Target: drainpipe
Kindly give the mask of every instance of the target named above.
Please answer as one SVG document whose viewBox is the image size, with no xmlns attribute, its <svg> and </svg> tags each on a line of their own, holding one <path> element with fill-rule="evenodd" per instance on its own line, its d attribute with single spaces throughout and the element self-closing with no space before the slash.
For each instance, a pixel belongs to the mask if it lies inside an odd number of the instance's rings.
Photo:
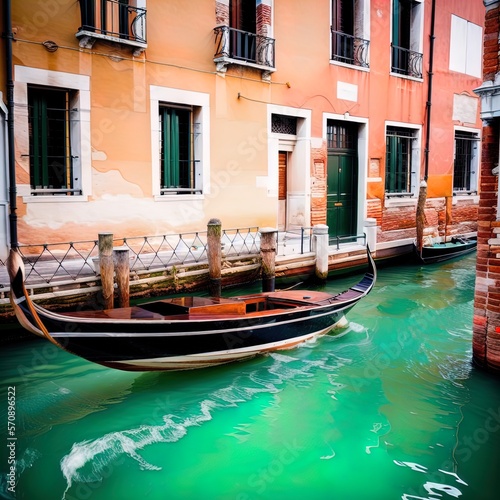
<svg viewBox="0 0 500 500">
<path fill-rule="evenodd" d="M 10 237 L 11 247 L 16 248 L 20 245 L 18 244 L 17 225 L 17 199 L 15 161 L 14 136 L 14 91 L 12 41 L 13 41 L 11 6 L 11 0 L 4 0 L 4 30 L 6 58 L 6 72 L 7 106 L 8 111 L 7 130 L 8 168 L 9 176 L 9 204 L 10 206 L 9 215 Z"/>
<path fill-rule="evenodd" d="M 435 36 L 435 0 L 432 0 L 431 22 L 430 39 L 429 63 L 428 80 L 428 93 L 426 105 L 426 135 L 424 157 L 424 179 L 420 182 L 419 195 L 416 210 L 416 244 L 418 252 L 422 257 L 423 239 L 423 234 L 425 226 L 425 206 L 427 194 L 427 183 L 429 167 L 429 154 L 430 144 L 431 122 L 432 89 L 433 67 L 434 46 Z"/>
<path fill-rule="evenodd" d="M 430 43 L 429 60 L 428 83 L 428 93 L 426 107 L 426 136 L 425 151 L 424 174 L 424 181 L 427 181 L 428 176 L 429 164 L 430 135 L 431 133 L 431 116 L 432 94 L 433 66 L 434 51 L 435 31 L 435 14 L 436 6 L 435 4 L 436 0 L 432 0 L 431 20 Z"/>
</svg>

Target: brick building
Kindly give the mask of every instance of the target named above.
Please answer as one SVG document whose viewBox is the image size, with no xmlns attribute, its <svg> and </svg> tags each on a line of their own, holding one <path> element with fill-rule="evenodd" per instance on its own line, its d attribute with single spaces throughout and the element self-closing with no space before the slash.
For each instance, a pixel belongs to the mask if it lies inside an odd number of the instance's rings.
<svg viewBox="0 0 500 500">
<path fill-rule="evenodd" d="M 11 23 L 3 32 L 12 34 L 12 83 L 7 81 L 7 68 L 0 69 L 0 132 L 11 112 L 15 127 L 14 166 L 0 154 L 0 260 L 8 247 L 6 177 L 9 169 L 15 173 L 19 241 L 23 244 L 94 239 L 98 233 L 112 230 L 117 238 L 204 230 L 209 219 L 220 218 L 225 227 L 276 227 L 283 232 L 327 223 L 332 243 L 340 239 L 345 248 L 357 244 L 368 223 L 377 227 L 376 255 L 388 256 L 411 249 L 416 232 L 415 214 L 420 180 L 427 176 L 427 233 L 440 238 L 475 232 L 478 207 L 478 169 L 481 129 L 478 98 L 472 91 L 482 83 L 481 57 L 484 8 L 482 0 L 439 2 L 433 23 L 434 0 L 319 0 L 315 2 L 263 0 L 89 0 L 5 1 L 11 8 Z M 435 38 L 432 94 L 428 94 L 432 34 Z M 7 96 L 10 83 L 15 97 L 10 107 Z M 428 128 L 428 102 L 433 112 Z"/>
<path fill-rule="evenodd" d="M 500 8 L 500 1 L 485 0 L 486 11 L 485 22 L 483 68 L 484 80 L 481 86 L 475 91 L 481 98 L 481 117 L 483 121 L 482 157 L 481 168 L 480 195 L 478 218 L 478 237 L 477 274 L 475 290 L 473 327 L 473 351 L 474 361 L 480 366 L 500 372 L 500 215 L 498 193 L 500 130 L 500 64 L 499 60 Z"/>
</svg>

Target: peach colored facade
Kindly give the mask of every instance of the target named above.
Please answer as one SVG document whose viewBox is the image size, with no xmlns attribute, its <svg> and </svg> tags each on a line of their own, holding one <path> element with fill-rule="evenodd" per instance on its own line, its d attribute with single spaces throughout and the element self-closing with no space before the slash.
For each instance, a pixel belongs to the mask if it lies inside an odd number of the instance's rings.
<svg viewBox="0 0 500 500">
<path fill-rule="evenodd" d="M 431 17 L 432 0 L 414 1 L 409 36 L 412 51 L 423 54 L 420 72 L 404 74 L 394 72 L 394 0 L 356 0 L 354 15 L 355 37 L 369 41 L 367 68 L 353 59 L 336 61 L 331 29 L 336 16 L 332 1 L 256 0 L 254 20 L 257 34 L 275 41 L 275 46 L 258 47 L 255 62 L 217 53 L 216 40 L 228 43 L 227 32 L 214 33 L 214 27 L 230 25 L 236 2 L 225 0 L 138 0 L 129 2 L 132 7 L 146 8 L 145 23 L 134 27 L 140 41 L 84 30 L 80 6 L 91 2 L 26 0 L 12 3 L 15 145 L 19 240 L 22 244 L 94 239 L 99 232 L 110 231 L 119 236 L 149 235 L 204 230 L 209 219 L 220 218 L 224 228 L 273 226 L 283 230 L 329 223 L 329 176 L 333 159 L 346 153 L 328 143 L 330 130 L 351 130 L 354 138 L 349 150 L 354 185 L 350 207 L 342 216 L 350 220 L 350 236 L 363 233 L 367 218 L 377 220 L 377 251 L 409 244 L 415 236 L 415 213 L 419 182 L 424 177 Z M 479 160 L 477 144 L 481 133 L 479 98 L 471 91 L 481 84 L 481 75 L 455 55 L 453 44 L 462 42 L 460 28 L 481 38 L 485 13 L 482 0 L 438 2 L 436 14 L 431 126 L 426 215 L 429 235 L 476 232 L 479 176 L 468 171 L 467 185 L 454 194 L 455 137 L 463 131 L 475 146 L 473 169 Z M 49 88 L 67 89 L 73 179 L 70 190 L 55 192 L 35 186 L 30 176 L 31 91 Z M 164 190 L 160 145 L 163 129 L 159 117 L 165 106 L 187 108 L 192 115 L 194 159 L 190 188 L 183 191 Z M 406 187 L 387 192 L 387 134 L 409 132 L 411 169 L 407 172 Z M 291 132 L 278 129 L 281 117 L 293 124 Z M 467 46 L 474 54 L 475 43 Z"/>
</svg>

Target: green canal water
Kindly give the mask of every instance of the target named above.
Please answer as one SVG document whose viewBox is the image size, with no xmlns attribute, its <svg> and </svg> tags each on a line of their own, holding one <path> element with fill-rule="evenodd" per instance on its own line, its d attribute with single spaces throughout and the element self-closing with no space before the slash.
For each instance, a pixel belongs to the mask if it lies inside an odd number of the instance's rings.
<svg viewBox="0 0 500 500">
<path fill-rule="evenodd" d="M 350 325 L 339 335 L 325 337 L 295 349 L 252 360 L 200 371 L 169 373 L 126 373 L 103 368 L 59 351 L 41 338 L 2 346 L 0 367 L 2 390 L 1 416 L 3 425 L 1 498 L 38 499 L 233 499 L 335 499 L 500 499 L 500 380 L 471 366 L 471 334 L 475 256 L 448 263 L 424 267 L 402 266 L 381 269 L 375 290 L 349 314 Z M 7 434 L 9 388 L 15 388 L 15 442 Z M 325 290 L 343 289 L 358 277 L 328 281 Z M 9 481 L 9 459 L 14 456 L 17 476 L 14 489 Z"/>
</svg>

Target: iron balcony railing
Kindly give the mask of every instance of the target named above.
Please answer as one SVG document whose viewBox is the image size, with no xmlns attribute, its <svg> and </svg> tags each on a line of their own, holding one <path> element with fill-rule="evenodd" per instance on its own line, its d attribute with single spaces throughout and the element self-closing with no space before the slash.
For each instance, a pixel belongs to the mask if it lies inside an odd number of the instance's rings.
<svg viewBox="0 0 500 500">
<path fill-rule="evenodd" d="M 223 58 L 227 58 L 244 61 L 271 68 L 275 68 L 275 40 L 271 38 L 256 34 L 243 31 L 227 26 L 219 26 L 214 29 L 216 48 L 215 59 Z"/>
<path fill-rule="evenodd" d="M 132 6 L 120 0 L 80 0 L 81 18 L 82 25 L 79 32 L 89 32 L 104 36 L 145 44 L 146 42 L 146 9 Z"/>
<path fill-rule="evenodd" d="M 362 39 L 342 32 L 336 31 L 332 27 L 331 31 L 332 39 L 332 50 L 331 59 L 337 61 L 347 64 L 368 68 L 369 64 L 368 58 L 369 52 L 369 40 Z"/>
<path fill-rule="evenodd" d="M 394 73 L 400 74 L 417 78 L 422 78 L 422 70 L 423 54 L 405 48 L 392 45 L 392 64 L 391 71 Z"/>
</svg>

